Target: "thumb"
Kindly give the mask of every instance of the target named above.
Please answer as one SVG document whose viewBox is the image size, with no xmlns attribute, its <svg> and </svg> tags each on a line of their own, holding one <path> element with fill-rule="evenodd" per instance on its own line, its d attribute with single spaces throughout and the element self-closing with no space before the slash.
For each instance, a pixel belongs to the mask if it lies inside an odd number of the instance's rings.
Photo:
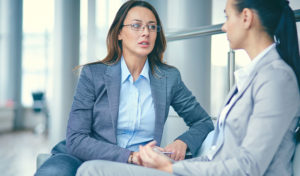
<svg viewBox="0 0 300 176">
<path fill-rule="evenodd" d="M 148 146 L 152 148 L 152 147 L 156 146 L 157 142 L 154 140 L 150 142 L 146 145 Z"/>
</svg>

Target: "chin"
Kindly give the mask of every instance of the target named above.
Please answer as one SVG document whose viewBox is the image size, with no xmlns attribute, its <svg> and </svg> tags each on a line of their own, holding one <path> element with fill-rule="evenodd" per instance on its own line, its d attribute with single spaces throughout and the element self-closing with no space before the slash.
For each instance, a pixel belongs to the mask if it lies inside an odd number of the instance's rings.
<svg viewBox="0 0 300 176">
<path fill-rule="evenodd" d="M 240 49 L 238 47 L 232 44 L 230 44 L 230 48 L 233 50 Z"/>
<path fill-rule="evenodd" d="M 152 52 L 150 51 L 143 51 L 145 52 L 140 52 L 139 55 L 142 56 L 147 56 Z"/>
<path fill-rule="evenodd" d="M 136 56 L 143 58 L 144 57 L 148 57 L 148 54 L 150 53 L 136 53 Z"/>
</svg>

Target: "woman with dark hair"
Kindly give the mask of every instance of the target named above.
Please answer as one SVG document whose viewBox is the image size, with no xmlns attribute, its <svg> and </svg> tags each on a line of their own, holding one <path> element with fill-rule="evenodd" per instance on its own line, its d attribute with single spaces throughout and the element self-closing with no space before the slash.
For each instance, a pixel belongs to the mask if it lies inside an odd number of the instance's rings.
<svg viewBox="0 0 300 176">
<path fill-rule="evenodd" d="M 77 169 L 84 161 L 93 160 L 106 160 L 141 165 L 139 158 L 139 146 L 144 145 L 154 140 L 160 145 L 164 124 L 167 118 L 170 105 L 181 116 L 190 128 L 173 142 L 164 148 L 155 147 L 159 150 L 172 153 L 171 158 L 175 160 L 183 160 L 188 149 L 194 155 L 209 132 L 214 129 L 210 118 L 181 80 L 179 71 L 175 68 L 164 64 L 162 60 L 166 45 L 166 41 L 159 17 L 156 11 L 149 3 L 142 1 L 127 1 L 120 8 L 109 30 L 107 41 L 108 55 L 101 61 L 88 64 L 83 66 L 74 97 L 68 123 L 66 141 L 61 143 L 54 148 L 52 157 L 39 168 L 36 175 L 75 175 Z"/>
<path fill-rule="evenodd" d="M 236 176 L 248 175 L 255 176 L 282 176 L 293 175 L 292 160 L 295 149 L 295 131 L 300 115 L 300 97 L 299 93 L 300 63 L 297 33 L 294 14 L 286 0 L 227 0 L 225 12 L 228 19 L 221 29 L 226 32 L 232 49 L 244 49 L 248 54 L 251 60 L 249 65 L 235 72 L 236 84 L 229 94 L 218 119 L 212 140 L 207 150 L 198 157 L 173 163 L 165 156 L 157 153 L 153 149 L 155 141 L 140 147 L 140 157 L 142 165 L 151 168 L 115 163 L 97 173 L 97 167 L 108 166 L 109 161 L 97 162 L 88 162 L 79 168 L 78 175 L 89 175 L 87 171 L 92 171 L 99 176 L 138 175 L 145 173 L 156 175 L 179 175 L 196 176 L 200 175 L 209 176 L 221 176 L 225 175 Z"/>
</svg>

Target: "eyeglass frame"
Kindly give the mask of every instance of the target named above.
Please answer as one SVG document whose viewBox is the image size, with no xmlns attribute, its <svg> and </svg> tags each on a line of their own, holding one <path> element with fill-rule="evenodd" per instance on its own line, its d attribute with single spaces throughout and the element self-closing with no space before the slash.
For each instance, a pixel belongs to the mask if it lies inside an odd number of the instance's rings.
<svg viewBox="0 0 300 176">
<path fill-rule="evenodd" d="M 161 30 L 161 26 L 154 24 L 152 24 L 153 26 L 157 26 L 156 27 L 155 31 L 152 30 L 148 27 L 151 26 L 151 24 L 145 24 L 142 25 L 140 30 L 137 29 L 132 26 L 139 23 L 132 23 L 130 24 L 123 24 L 122 27 L 126 26 L 130 26 L 131 30 L 136 31 L 144 31 L 145 29 L 145 27 L 146 25 L 150 33 L 151 32 L 160 32 Z"/>
</svg>

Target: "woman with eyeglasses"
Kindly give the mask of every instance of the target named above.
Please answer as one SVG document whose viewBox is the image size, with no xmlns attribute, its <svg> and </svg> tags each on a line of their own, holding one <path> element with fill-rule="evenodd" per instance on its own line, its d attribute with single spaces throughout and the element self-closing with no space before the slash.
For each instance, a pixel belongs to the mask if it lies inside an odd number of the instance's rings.
<svg viewBox="0 0 300 176">
<path fill-rule="evenodd" d="M 78 175 L 92 175 L 85 171 L 93 170 L 96 176 L 118 176 L 125 175 L 129 176 L 148 175 L 161 176 L 165 175 L 208 176 L 240 176 L 246 175 L 255 176 L 288 176 L 293 175 L 292 162 L 295 146 L 295 131 L 300 115 L 300 97 L 299 93 L 300 73 L 300 64 L 298 40 L 294 14 L 286 0 L 227 0 L 225 12 L 228 19 L 221 29 L 226 32 L 231 49 L 245 49 L 252 62 L 247 66 L 235 72 L 236 84 L 228 96 L 218 119 L 210 147 L 201 156 L 191 159 L 173 163 L 166 157 L 157 153 L 153 149 L 155 142 L 151 142 L 145 146 L 141 146 L 139 154 L 142 165 L 150 168 L 114 163 L 99 172 L 97 168 L 110 165 L 108 161 L 98 162 L 96 166 L 93 161 L 85 164 L 78 170 Z"/>
<path fill-rule="evenodd" d="M 159 17 L 155 9 L 147 2 L 130 0 L 121 6 L 110 28 L 107 38 L 108 54 L 102 61 L 87 64 L 83 66 L 75 94 L 68 122 L 66 142 L 66 152 L 62 152 L 63 142 L 54 148 L 53 156 L 38 169 L 36 175 L 75 175 L 77 169 L 84 161 L 93 160 L 106 160 L 140 165 L 139 146 L 144 145 L 154 140 L 160 145 L 164 125 L 167 118 L 170 105 L 181 116 L 190 129 L 180 136 L 172 143 L 163 148 L 157 147 L 160 151 L 172 153 L 169 156 L 175 160 L 183 160 L 188 149 L 194 155 L 207 135 L 214 128 L 211 119 L 182 81 L 178 70 L 163 63 L 163 56 L 166 46 L 166 41 Z"/>
</svg>

